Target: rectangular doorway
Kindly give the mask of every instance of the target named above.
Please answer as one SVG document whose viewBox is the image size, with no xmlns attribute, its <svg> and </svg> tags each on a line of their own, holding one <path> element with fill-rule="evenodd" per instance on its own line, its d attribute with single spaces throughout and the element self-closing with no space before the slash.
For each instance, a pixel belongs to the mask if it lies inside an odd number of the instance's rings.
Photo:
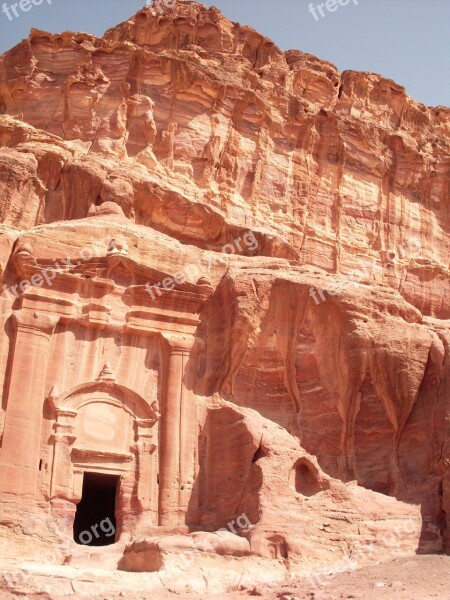
<svg viewBox="0 0 450 600">
<path fill-rule="evenodd" d="M 74 540 L 77 544 L 92 546 L 103 546 L 113 544 L 116 539 L 116 496 L 120 476 L 89 472 L 85 472 L 83 477 L 82 496 L 77 506 L 73 528 Z"/>
</svg>

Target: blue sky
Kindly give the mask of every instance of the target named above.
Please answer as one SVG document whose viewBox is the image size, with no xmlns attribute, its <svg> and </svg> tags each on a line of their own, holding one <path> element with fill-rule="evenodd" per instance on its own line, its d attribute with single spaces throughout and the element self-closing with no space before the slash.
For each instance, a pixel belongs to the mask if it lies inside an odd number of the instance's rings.
<svg viewBox="0 0 450 600">
<path fill-rule="evenodd" d="M 229 18 L 257 29 L 272 39 L 284 50 L 294 48 L 305 51 L 332 62 L 341 70 L 350 69 L 377 72 L 405 86 L 410 95 L 428 105 L 450 105 L 450 0 L 349 0 L 348 6 L 338 6 L 334 13 L 322 8 L 324 18 L 316 8 L 316 20 L 307 8 L 322 3 L 317 0 L 205 0 L 203 4 L 217 6 Z M 0 12 L 0 53 L 5 51 L 27 36 L 31 27 L 56 33 L 64 30 L 83 31 L 101 36 L 105 30 L 130 17 L 144 5 L 144 0 L 44 0 L 37 7 L 28 3 L 32 0 L 20 0 L 32 7 L 26 12 L 16 9 L 19 14 L 16 18 L 9 8 L 13 0 L 0 1 L 0 5 L 8 8 L 13 20 L 9 20 L 5 12 Z M 332 3 L 338 0 L 327 0 Z"/>
</svg>

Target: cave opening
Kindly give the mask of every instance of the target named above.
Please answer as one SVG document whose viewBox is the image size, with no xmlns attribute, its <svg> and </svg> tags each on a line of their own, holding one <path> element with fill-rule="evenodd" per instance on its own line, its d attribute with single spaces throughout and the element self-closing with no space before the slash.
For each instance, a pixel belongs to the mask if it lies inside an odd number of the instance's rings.
<svg viewBox="0 0 450 600">
<path fill-rule="evenodd" d="M 114 543 L 116 536 L 116 499 L 119 477 L 115 475 L 109 475 L 98 473 L 85 472 L 83 478 L 82 497 L 77 506 L 74 522 L 73 531 L 74 541 L 78 544 L 92 546 L 106 546 Z"/>
<path fill-rule="evenodd" d="M 308 497 L 315 495 L 322 490 L 318 477 L 318 473 L 313 469 L 312 465 L 309 465 L 301 460 L 300 460 L 294 465 L 293 474 L 293 482 L 296 492 Z"/>
</svg>

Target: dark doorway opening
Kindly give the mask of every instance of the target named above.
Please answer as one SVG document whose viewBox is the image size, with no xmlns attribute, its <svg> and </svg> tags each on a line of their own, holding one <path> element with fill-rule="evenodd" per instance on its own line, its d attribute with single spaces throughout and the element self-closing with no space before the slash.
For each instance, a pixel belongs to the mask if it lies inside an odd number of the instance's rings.
<svg viewBox="0 0 450 600">
<path fill-rule="evenodd" d="M 117 476 L 85 472 L 83 480 L 82 497 L 77 507 L 75 517 L 73 530 L 75 543 L 92 546 L 102 546 L 114 544 L 116 535 L 116 523 L 115 512 L 116 494 L 119 477 Z"/>
</svg>

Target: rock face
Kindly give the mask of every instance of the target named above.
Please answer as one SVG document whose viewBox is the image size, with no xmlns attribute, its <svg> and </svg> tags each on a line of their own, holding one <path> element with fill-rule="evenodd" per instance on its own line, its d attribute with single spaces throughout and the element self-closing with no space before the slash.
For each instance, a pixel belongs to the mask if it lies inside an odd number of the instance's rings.
<svg viewBox="0 0 450 600">
<path fill-rule="evenodd" d="M 392 81 L 370 73 L 338 72 L 334 66 L 298 51 L 281 52 L 269 39 L 194 2 L 180 2 L 173 10 L 155 18 L 148 8 L 99 38 L 66 32 L 58 36 L 38 31 L 0 58 L 0 274 L 2 278 L 0 372 L 3 395 L 0 416 L 0 535 L 7 543 L 3 558 L 71 562 L 88 544 L 113 544 L 119 568 L 144 571 L 173 568 L 173 556 L 192 549 L 225 563 L 263 558 L 290 570 L 339 561 L 364 544 L 397 554 L 448 549 L 447 516 L 450 512 L 450 332 L 449 269 L 450 109 L 420 106 Z M 195 535 L 207 544 L 198 550 Z"/>
</svg>

